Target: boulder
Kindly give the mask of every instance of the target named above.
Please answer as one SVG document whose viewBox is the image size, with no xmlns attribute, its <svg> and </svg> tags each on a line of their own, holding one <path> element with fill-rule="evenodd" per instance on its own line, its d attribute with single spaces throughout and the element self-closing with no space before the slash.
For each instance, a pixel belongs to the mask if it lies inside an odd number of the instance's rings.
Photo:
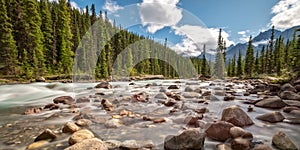
<svg viewBox="0 0 300 150">
<path fill-rule="evenodd" d="M 300 85 L 300 79 L 296 79 L 298 80 L 294 81 L 294 85 Z"/>
<path fill-rule="evenodd" d="M 37 137 L 36 138 L 34 141 L 35 142 L 43 140 L 54 139 L 58 136 L 52 131 L 53 130 L 47 129 L 45 130 Z"/>
<path fill-rule="evenodd" d="M 280 131 L 276 132 L 272 139 L 272 144 L 276 147 L 282 150 L 298 150 L 298 149 L 294 143 L 292 141 L 284 132 Z"/>
<path fill-rule="evenodd" d="M 294 100 L 283 100 L 283 102 L 284 102 L 289 106 L 294 106 L 300 108 L 300 101 Z"/>
<path fill-rule="evenodd" d="M 35 149 L 35 150 L 44 146 L 50 143 L 49 142 L 48 140 L 42 140 L 40 141 L 39 141 L 32 143 L 31 144 L 27 146 L 26 150 L 28 150 Z"/>
<path fill-rule="evenodd" d="M 187 92 L 194 92 L 194 89 L 192 87 L 188 86 L 187 86 L 184 91 Z"/>
<path fill-rule="evenodd" d="M 92 139 L 86 139 L 67 148 L 64 150 L 108 150 L 108 149 L 105 143 L 99 139 L 95 138 L 90 138 Z"/>
<path fill-rule="evenodd" d="M 76 103 L 89 103 L 90 101 L 90 99 L 88 98 L 78 98 L 76 101 Z"/>
<path fill-rule="evenodd" d="M 267 145 L 263 144 L 257 144 L 259 145 L 255 145 L 253 149 L 254 150 L 273 150 L 273 148 Z"/>
<path fill-rule="evenodd" d="M 65 133 L 73 133 L 81 129 L 79 128 L 81 127 L 79 127 L 75 124 L 71 122 L 67 122 L 62 129 L 62 132 Z"/>
<path fill-rule="evenodd" d="M 57 98 L 53 99 L 53 102 L 56 104 L 60 103 L 65 104 L 72 104 L 75 100 L 70 96 L 59 96 L 61 97 L 55 97 Z"/>
<path fill-rule="evenodd" d="M 291 84 L 287 83 L 281 86 L 281 91 L 285 91 L 296 92 L 296 90 Z"/>
<path fill-rule="evenodd" d="M 75 124 L 82 127 L 90 125 L 90 124 L 93 122 L 87 119 L 80 119 L 76 121 Z"/>
<path fill-rule="evenodd" d="M 175 85 L 171 85 L 167 88 L 170 89 L 179 89 L 179 86 Z"/>
<path fill-rule="evenodd" d="M 72 134 L 68 141 L 70 145 L 71 145 L 82 142 L 83 140 L 88 139 L 94 138 L 94 134 L 90 131 L 86 129 L 81 129 L 83 130 L 80 130 Z"/>
<path fill-rule="evenodd" d="M 251 94 L 257 94 L 257 92 L 266 92 L 264 91 L 268 90 L 267 86 L 263 84 L 259 84 L 255 86 L 256 87 L 248 92 Z"/>
<path fill-rule="evenodd" d="M 112 111 L 113 109 L 113 105 L 110 101 L 106 99 L 103 99 L 102 98 L 101 103 L 104 109 L 108 111 Z"/>
<path fill-rule="evenodd" d="M 300 108 L 293 106 L 287 106 L 283 108 L 283 112 L 288 113 L 289 113 L 294 110 L 300 110 Z"/>
<path fill-rule="evenodd" d="M 279 112 L 269 112 L 271 113 L 267 113 L 262 115 L 257 116 L 256 118 L 260 120 L 269 122 L 272 123 L 281 122 L 286 118 Z"/>
<path fill-rule="evenodd" d="M 94 87 L 97 88 L 110 89 L 112 88 L 112 85 L 109 84 L 109 82 L 102 82 L 98 84 Z"/>
<path fill-rule="evenodd" d="M 280 97 L 283 99 L 292 100 L 300 100 L 300 95 L 294 92 L 290 91 L 284 91 L 280 93 Z"/>
<path fill-rule="evenodd" d="M 162 99 L 168 99 L 167 95 L 164 93 L 159 93 L 153 98 Z"/>
<path fill-rule="evenodd" d="M 230 146 L 227 144 L 219 144 L 216 146 L 217 150 L 232 150 Z"/>
<path fill-rule="evenodd" d="M 181 95 L 185 98 L 199 98 L 200 96 L 200 94 L 195 92 L 185 92 Z"/>
<path fill-rule="evenodd" d="M 233 139 L 239 137 L 241 137 L 247 133 L 243 128 L 237 127 L 236 126 L 231 128 L 230 129 L 230 134 Z"/>
<path fill-rule="evenodd" d="M 168 107 L 173 106 L 177 103 L 177 101 L 172 99 L 168 101 L 163 103 L 164 105 Z"/>
<path fill-rule="evenodd" d="M 290 114 L 295 116 L 300 117 L 300 110 L 292 110 L 290 113 Z"/>
<path fill-rule="evenodd" d="M 143 149 L 150 149 L 154 146 L 153 142 L 149 140 L 147 141 L 141 141 L 131 140 L 127 140 L 123 142 L 122 142 L 119 148 L 123 150 L 128 150 Z"/>
<path fill-rule="evenodd" d="M 235 96 L 225 96 L 224 99 L 224 101 L 231 101 L 235 99 Z"/>
<path fill-rule="evenodd" d="M 260 107 L 266 108 L 270 108 L 277 109 L 282 108 L 286 106 L 286 102 L 285 104 L 279 97 L 275 96 L 276 97 L 271 97 L 265 98 L 262 100 L 256 103 L 255 106 Z"/>
<path fill-rule="evenodd" d="M 120 141 L 114 140 L 109 140 L 105 141 L 105 143 L 106 147 L 107 146 L 109 150 L 117 150 L 120 146 L 122 143 Z"/>
<path fill-rule="evenodd" d="M 206 131 L 205 131 L 208 137 L 215 140 L 220 141 L 226 141 L 229 137 L 230 139 L 230 127 L 231 129 L 234 125 L 230 123 L 223 121 L 220 121 L 213 123 L 208 127 Z"/>
<path fill-rule="evenodd" d="M 199 129 L 187 129 L 180 134 L 176 136 L 167 136 L 164 141 L 164 149 L 167 150 L 173 150 L 177 149 L 178 150 L 185 149 L 204 150 L 205 133 L 200 133 Z"/>
<path fill-rule="evenodd" d="M 226 108 L 225 108 L 222 113 L 222 117 L 221 120 L 224 121 L 231 123 L 234 125 L 241 127 L 248 126 L 253 124 L 253 122 L 249 116 L 240 108 L 237 106 L 231 106 Z"/>
<path fill-rule="evenodd" d="M 122 124 L 120 120 L 118 119 L 113 119 L 115 118 L 108 120 L 105 122 L 105 127 L 110 128 L 117 128 L 121 126 L 122 126 Z"/>
<path fill-rule="evenodd" d="M 164 118 L 157 118 L 152 120 L 154 124 L 155 123 L 161 123 L 166 122 L 166 119 Z"/>
<path fill-rule="evenodd" d="M 35 79 L 35 82 L 46 82 L 46 79 L 43 77 L 39 77 Z"/>
<path fill-rule="evenodd" d="M 234 138 L 236 139 L 232 140 L 231 145 L 232 150 L 246 150 L 250 149 L 250 141 L 246 139 L 244 139 L 240 137 L 238 138 Z"/>
</svg>

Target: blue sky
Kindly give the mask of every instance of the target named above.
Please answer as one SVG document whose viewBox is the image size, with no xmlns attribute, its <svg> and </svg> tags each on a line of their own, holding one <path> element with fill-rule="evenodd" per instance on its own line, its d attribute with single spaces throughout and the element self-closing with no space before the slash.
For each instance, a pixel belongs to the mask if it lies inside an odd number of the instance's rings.
<svg viewBox="0 0 300 150">
<path fill-rule="evenodd" d="M 294 0 L 220 0 L 71 0 L 73 7 L 82 8 L 93 3 L 96 5 L 97 13 L 101 10 L 107 11 L 111 20 L 116 20 L 117 24 L 133 32 L 155 38 L 155 40 L 162 42 L 164 38 L 168 37 L 168 46 L 180 54 L 191 56 L 196 56 L 200 54 L 204 43 L 208 49 L 214 49 L 216 46 L 216 41 L 218 34 L 219 28 L 223 29 L 222 35 L 226 41 L 228 46 L 232 44 L 243 43 L 247 41 L 250 35 L 255 36 L 260 32 L 269 29 L 273 24 L 278 30 L 283 30 L 300 24 L 300 0 Z"/>
</svg>

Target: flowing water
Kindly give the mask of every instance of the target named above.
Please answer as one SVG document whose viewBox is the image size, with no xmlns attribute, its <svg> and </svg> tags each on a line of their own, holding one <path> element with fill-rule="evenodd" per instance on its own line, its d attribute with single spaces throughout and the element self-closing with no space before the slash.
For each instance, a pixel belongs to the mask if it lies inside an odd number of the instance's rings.
<svg viewBox="0 0 300 150">
<path fill-rule="evenodd" d="M 186 116 L 196 115 L 192 110 L 205 107 L 209 110 L 200 121 L 200 131 L 203 133 L 211 122 L 221 119 L 221 114 L 224 108 L 233 105 L 238 105 L 246 112 L 249 105 L 242 102 L 246 100 L 255 100 L 259 99 L 257 95 L 243 96 L 245 90 L 245 86 L 251 86 L 240 83 L 227 83 L 212 85 L 212 81 L 202 82 L 194 80 L 148 80 L 146 81 L 136 81 L 134 85 L 129 85 L 129 82 L 109 82 L 114 87 L 111 89 L 96 89 L 92 88 L 98 83 L 40 83 L 9 85 L 0 85 L 0 136 L 0 149 L 25 149 L 43 129 L 48 128 L 55 130 L 59 130 L 63 124 L 71 120 L 77 114 L 69 113 L 67 109 L 62 108 L 58 110 L 46 111 L 37 114 L 27 115 L 22 114 L 27 108 L 45 105 L 51 103 L 54 98 L 60 96 L 71 96 L 76 98 L 83 97 L 90 97 L 91 103 L 80 104 L 80 111 L 88 112 L 94 122 L 89 128 L 92 131 L 100 138 L 104 140 L 119 140 L 117 141 L 132 140 L 142 141 L 151 140 L 158 149 L 162 149 L 164 138 L 169 135 L 175 135 L 187 127 L 185 120 Z M 178 103 L 183 110 L 172 114 L 169 113 L 172 107 L 165 107 L 158 99 L 154 98 L 159 92 L 162 87 L 166 88 L 170 85 L 177 85 L 181 88 L 169 91 L 176 93 L 183 94 L 184 89 L 188 86 L 192 88 L 200 88 L 204 91 L 212 91 L 216 88 L 220 88 L 224 89 L 229 84 L 233 86 L 229 89 L 235 91 L 237 95 L 234 101 L 212 100 L 207 104 L 198 102 L 200 98 L 187 98 L 183 101 Z M 288 134 L 290 138 L 294 141 L 296 145 L 300 146 L 300 125 L 284 123 L 284 122 L 272 124 L 257 120 L 255 116 L 268 112 L 275 111 L 269 109 L 254 107 L 254 112 L 247 112 L 255 124 L 244 129 L 250 132 L 254 135 L 255 140 L 271 145 L 271 139 L 275 132 L 281 130 Z M 105 127 L 104 122 L 120 111 L 125 109 L 141 116 L 162 117 L 166 118 L 166 123 L 155 124 L 150 121 L 143 121 L 141 117 L 129 118 L 122 118 L 123 125 L 118 128 L 109 128 Z M 103 110 L 94 100 L 105 98 L 113 102 L 113 104 L 118 106 L 114 111 L 109 113 Z M 138 93 L 144 93 L 150 97 L 149 101 L 144 103 L 128 101 L 122 101 L 122 98 Z M 57 149 L 65 147 L 67 142 L 67 136 L 62 136 L 53 142 Z M 217 142 L 206 138 L 205 145 L 205 149 L 214 149 Z M 152 84 L 149 88 L 144 86 L 148 84 Z M 94 94 L 102 92 L 101 96 Z M 222 100 L 222 97 L 216 97 Z M 48 148 L 53 150 L 53 147 Z"/>
</svg>

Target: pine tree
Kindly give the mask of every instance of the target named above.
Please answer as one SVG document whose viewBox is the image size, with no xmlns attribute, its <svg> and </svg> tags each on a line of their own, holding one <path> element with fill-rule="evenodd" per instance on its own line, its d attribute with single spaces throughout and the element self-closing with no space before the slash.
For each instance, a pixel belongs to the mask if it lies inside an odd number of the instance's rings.
<svg viewBox="0 0 300 150">
<path fill-rule="evenodd" d="M 269 47 L 267 55 L 266 53 L 267 57 L 267 73 L 270 74 L 273 72 L 272 68 L 273 64 L 272 60 L 273 56 L 274 40 L 274 30 L 275 32 L 274 26 L 272 26 L 272 30 L 271 37 L 269 43 Z"/>
<path fill-rule="evenodd" d="M 294 66 L 294 71 L 296 71 L 299 76 L 300 74 L 300 35 L 298 35 L 298 36 L 295 41 L 296 41 L 295 44 L 293 52 L 295 53 L 293 53 L 294 55 L 294 64 L 295 68 Z M 300 29 L 298 29 L 294 32 L 300 32 Z"/>
<path fill-rule="evenodd" d="M 259 74 L 260 70 L 259 71 L 260 67 L 259 58 L 258 51 L 256 51 L 255 59 L 254 68 L 254 73 Z"/>
<path fill-rule="evenodd" d="M 240 50 L 239 49 L 239 54 L 237 64 L 237 76 L 241 77 L 243 74 L 244 73 L 243 66 L 242 54 Z"/>
<path fill-rule="evenodd" d="M 251 35 L 248 42 L 248 46 L 245 58 L 245 71 L 247 72 L 247 76 L 249 77 L 252 77 L 254 60 L 254 51 L 252 45 L 252 38 Z"/>
<path fill-rule="evenodd" d="M 208 66 L 206 58 L 206 47 L 204 43 L 203 50 L 203 55 L 201 69 L 201 75 L 205 76 L 206 77 L 209 75 L 208 70 Z"/>
<path fill-rule="evenodd" d="M 90 18 L 91 22 L 91 25 L 95 25 L 94 24 L 97 20 L 96 12 L 95 8 L 95 4 L 92 4 L 91 8 L 92 14 Z"/>
<path fill-rule="evenodd" d="M 1 74 L 10 75 L 16 75 L 17 59 L 17 49 L 15 44 L 16 44 L 13 38 L 12 31 L 12 26 L 9 19 L 7 15 L 7 12 L 4 0 L 0 0 L 0 10 L 1 8 L 0 15 L 0 49 L 1 47 L 0 56 L 0 70 Z"/>
<path fill-rule="evenodd" d="M 41 26 L 41 30 L 43 34 L 44 39 L 43 44 L 44 42 L 44 47 L 45 61 L 48 72 L 52 72 L 54 68 L 53 67 L 54 64 L 52 63 L 54 62 L 53 58 L 53 28 L 52 26 L 53 24 L 50 11 L 49 8 L 49 2 L 46 0 L 40 0 L 40 11 L 42 22 Z"/>
<path fill-rule="evenodd" d="M 216 62 L 214 70 L 214 75 L 218 78 L 220 79 L 224 79 L 226 71 L 225 70 L 224 54 L 223 52 L 224 48 L 222 34 L 221 36 L 222 29 L 220 29 L 219 32 L 218 40 L 218 44 L 216 58 L 215 62 Z"/>
<path fill-rule="evenodd" d="M 232 76 L 231 72 L 232 74 L 232 61 L 230 58 L 228 61 L 227 74 L 227 76 L 231 77 Z"/>
<path fill-rule="evenodd" d="M 232 76 L 236 76 L 236 55 L 235 53 L 232 61 L 232 66 L 231 69 L 232 67 L 231 74 Z"/>
<path fill-rule="evenodd" d="M 40 28 L 42 23 L 41 24 L 41 20 L 39 12 L 39 8 L 37 3 L 36 0 L 27 0 L 22 2 L 22 6 L 24 11 L 25 29 L 25 38 L 27 43 L 24 45 L 24 49 L 27 50 L 28 56 L 28 60 L 29 58 L 34 74 L 35 78 L 36 77 L 40 75 L 43 75 L 45 71 L 45 62 L 44 53 L 43 48 L 44 50 L 43 40 L 43 36 L 42 32 Z"/>
<path fill-rule="evenodd" d="M 260 63 L 261 65 L 259 70 L 260 70 L 259 74 L 264 74 L 266 71 L 266 64 L 265 66 L 266 62 L 266 58 L 264 57 L 266 57 L 265 50 L 265 46 L 263 46 L 261 52 Z"/>
<path fill-rule="evenodd" d="M 67 5 L 65 0 L 59 0 L 58 13 L 58 19 L 59 17 L 57 24 L 57 47 L 58 55 L 59 71 L 60 73 L 64 73 L 66 74 L 71 73 L 73 65 L 73 55 L 74 55 L 71 49 L 72 48 L 72 44 L 71 39 L 72 41 L 72 35 L 70 25 L 70 19 Z"/>
</svg>

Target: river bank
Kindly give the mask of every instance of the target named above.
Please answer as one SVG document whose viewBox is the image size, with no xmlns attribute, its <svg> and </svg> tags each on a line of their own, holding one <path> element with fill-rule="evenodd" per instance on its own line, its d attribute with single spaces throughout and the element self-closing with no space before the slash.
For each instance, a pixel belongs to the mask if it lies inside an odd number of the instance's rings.
<svg viewBox="0 0 300 150">
<path fill-rule="evenodd" d="M 177 146 L 189 145 L 183 139 L 190 141 L 195 138 L 203 142 L 199 148 L 212 149 L 228 146 L 235 150 L 237 145 L 242 145 L 253 149 L 258 146 L 263 146 L 273 149 L 278 149 L 272 142 L 275 132 L 283 131 L 294 143 L 299 148 L 300 135 L 299 124 L 300 117 L 298 113 L 300 107 L 298 98 L 299 94 L 297 80 L 290 85 L 278 85 L 270 84 L 261 80 L 232 80 L 223 81 L 217 80 L 211 81 L 189 80 L 151 80 L 124 82 L 112 82 L 99 84 L 95 83 L 34 83 L 23 85 L 0 85 L 0 92 L 4 94 L 0 100 L 1 107 L 0 112 L 0 134 L 4 135 L 0 139 L 1 147 L 9 149 L 25 149 L 32 144 L 39 144 L 40 149 L 64 149 L 71 146 L 92 142 L 113 149 L 169 149 L 175 145 L 171 135 L 179 136 L 178 139 L 182 139 L 182 145 Z M 90 137 L 98 138 L 82 142 L 83 139 L 73 143 L 70 140 L 79 128 L 91 131 Z M 249 135 L 241 136 L 242 141 L 228 132 L 233 127 L 240 127 Z M 238 117 L 243 115 L 248 117 L 226 119 L 225 110 L 233 113 L 237 111 Z M 71 132 L 63 132 L 68 123 L 80 127 Z M 218 128 L 228 126 L 222 130 L 213 130 L 214 125 Z M 265 119 L 275 114 L 274 120 Z M 37 138 L 46 132 L 46 138 Z M 81 125 L 82 120 L 87 121 L 87 125 Z M 266 113 L 268 117 L 260 117 Z M 186 136 L 186 132 L 194 136 Z M 235 121 L 245 122 L 240 124 Z M 286 97 L 291 95 L 295 97 Z M 217 137 L 225 137 L 220 139 Z"/>
</svg>

